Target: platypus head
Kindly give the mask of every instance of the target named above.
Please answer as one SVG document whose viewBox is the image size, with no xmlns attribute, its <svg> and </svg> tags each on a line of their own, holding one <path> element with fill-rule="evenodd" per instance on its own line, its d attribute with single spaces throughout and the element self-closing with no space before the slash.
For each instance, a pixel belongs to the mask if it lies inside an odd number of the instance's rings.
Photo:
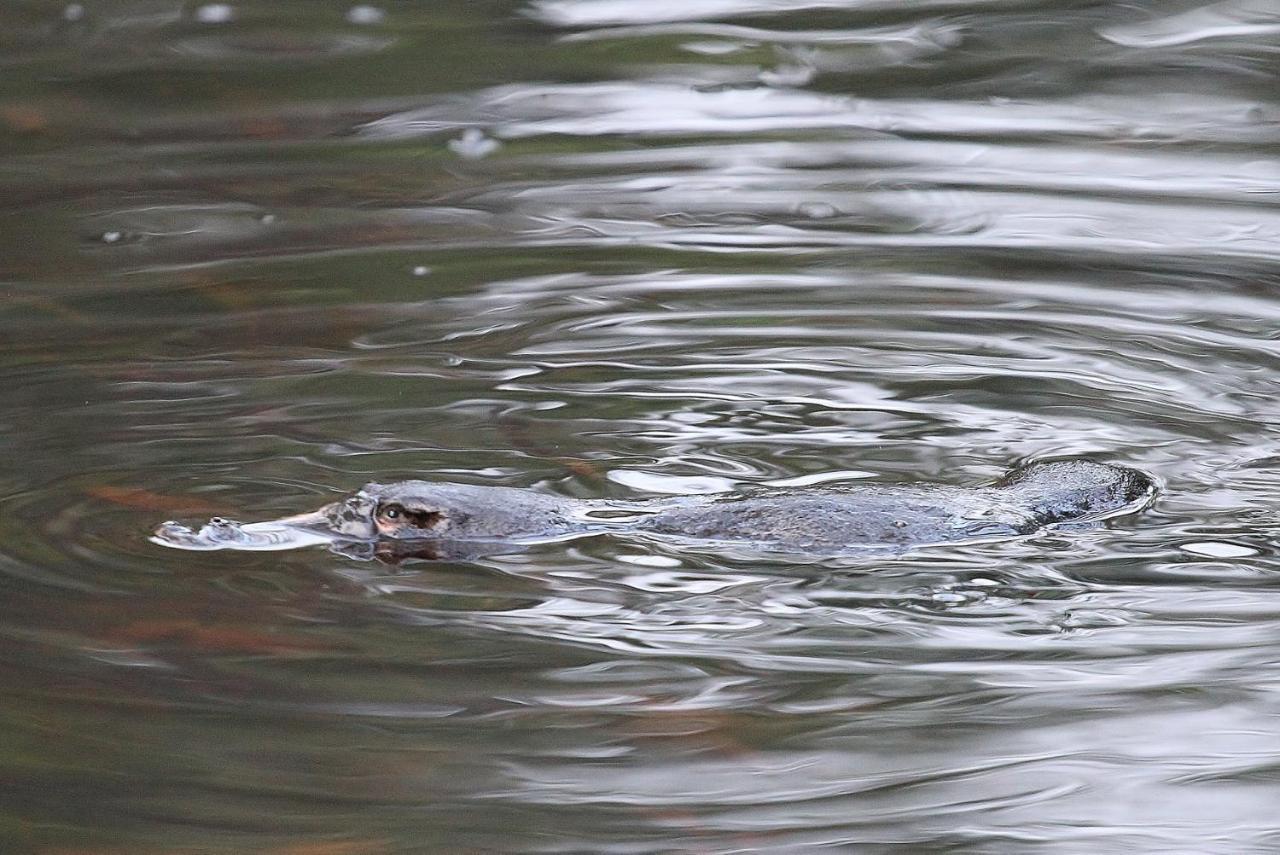
<svg viewBox="0 0 1280 855">
<path fill-rule="evenodd" d="M 313 513 L 284 519 L 277 522 L 325 529 L 341 538 L 360 540 L 392 539 L 495 539 L 551 536 L 562 533 L 571 526 L 568 516 L 571 501 L 530 491 L 512 488 L 449 484 L 420 481 L 404 481 L 386 485 L 371 483 L 345 499 L 325 506 Z"/>
<path fill-rule="evenodd" d="M 572 519 L 575 501 L 514 488 L 404 481 L 386 485 L 369 484 L 342 500 L 324 506 L 315 511 L 262 522 L 240 523 L 218 517 L 197 531 L 174 521 L 162 523 L 151 536 L 154 542 L 171 547 L 192 550 L 232 549 L 247 550 L 279 550 L 320 543 L 350 547 L 354 544 L 436 544 L 426 551 L 433 554 L 451 554 L 461 547 L 447 545 L 466 542 L 515 543 L 580 531 L 584 523 Z M 410 546 L 409 553 L 422 551 Z"/>
<path fill-rule="evenodd" d="M 1138 510 L 1155 495 L 1155 484 L 1149 476 L 1135 469 L 1083 460 L 1065 460 L 1030 464 L 1012 472 L 994 486 L 1031 510 L 1042 526 L 1069 520 L 1089 521 Z"/>
</svg>

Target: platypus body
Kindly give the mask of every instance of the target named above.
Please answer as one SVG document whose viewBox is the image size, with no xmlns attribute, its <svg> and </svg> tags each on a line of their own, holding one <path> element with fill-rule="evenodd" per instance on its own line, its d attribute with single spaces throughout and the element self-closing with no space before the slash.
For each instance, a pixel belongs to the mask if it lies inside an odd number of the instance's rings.
<svg viewBox="0 0 1280 855">
<path fill-rule="evenodd" d="M 216 518 L 197 532 L 176 522 L 162 523 L 151 540 L 163 545 L 186 549 L 284 549 L 325 542 L 343 553 L 364 557 L 389 554 L 449 557 L 487 552 L 480 545 L 514 544 L 607 532 L 627 532 L 752 546 L 767 550 L 834 556 L 869 550 L 899 550 L 932 545 L 1022 536 L 1065 523 L 1088 523 L 1141 510 L 1155 494 L 1153 480 L 1138 470 L 1084 460 L 1065 460 L 1024 465 L 990 486 L 965 487 L 937 484 L 868 484 L 800 489 L 774 489 L 664 501 L 615 502 L 571 499 L 515 488 L 453 484 L 414 480 L 368 485 L 350 496 L 309 513 L 262 523 L 242 524 Z"/>
</svg>

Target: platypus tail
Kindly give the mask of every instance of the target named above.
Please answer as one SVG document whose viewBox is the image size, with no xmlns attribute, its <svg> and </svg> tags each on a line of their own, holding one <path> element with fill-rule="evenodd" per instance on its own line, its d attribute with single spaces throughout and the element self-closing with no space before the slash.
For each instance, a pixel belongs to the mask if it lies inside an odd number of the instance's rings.
<svg viewBox="0 0 1280 855">
<path fill-rule="evenodd" d="M 1028 507 L 1043 525 L 1100 518 L 1140 510 L 1155 495 L 1155 484 L 1152 478 L 1136 469 L 1084 460 L 1064 460 L 1030 464 L 1013 471 L 995 485 L 997 489 L 1008 492 L 1014 500 Z"/>
</svg>

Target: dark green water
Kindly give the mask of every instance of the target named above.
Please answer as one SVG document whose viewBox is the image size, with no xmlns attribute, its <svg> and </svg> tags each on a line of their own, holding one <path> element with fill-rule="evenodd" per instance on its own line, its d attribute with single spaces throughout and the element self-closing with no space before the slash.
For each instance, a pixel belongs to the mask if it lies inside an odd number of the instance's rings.
<svg viewBox="0 0 1280 855">
<path fill-rule="evenodd" d="M 1244 853 L 1280 848 L 1280 418 L 1280 5 L 1264 0 L 1213 3 L 809 0 L 337 2 L 24 1 L 0 9 L 0 852 L 39 855 L 378 855 L 445 852 L 665 852 Z M 1143 468 L 1163 485 L 1153 509 L 1094 530 L 869 560 L 789 562 L 751 553 L 603 536 L 466 562 L 362 562 L 317 548 L 284 553 L 179 553 L 146 542 L 161 519 L 262 518 L 305 510 L 368 481 L 411 476 L 621 499 L 860 479 L 985 483 L 1027 459 L 1080 454 Z"/>
</svg>

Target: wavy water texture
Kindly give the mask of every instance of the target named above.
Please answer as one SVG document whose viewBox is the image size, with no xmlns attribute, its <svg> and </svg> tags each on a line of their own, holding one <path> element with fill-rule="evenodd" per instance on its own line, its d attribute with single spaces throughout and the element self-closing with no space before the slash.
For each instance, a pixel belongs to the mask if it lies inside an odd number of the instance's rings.
<svg viewBox="0 0 1280 855">
<path fill-rule="evenodd" d="M 0 13 L 0 506 L 1 850 L 19 852 L 383 853 L 480 851 L 1249 852 L 1275 849 L 1280 472 L 1276 406 L 1280 360 L 1280 104 L 1274 87 L 1280 14 L 1273 3 L 801 0 L 553 0 L 372 4 L 108 2 L 8 4 Z M 808 559 L 611 533 L 456 560 L 303 550 L 177 553 L 146 540 L 160 520 L 273 519 L 315 508 L 368 481 L 416 477 L 618 500 L 861 481 L 987 484 L 1024 461 L 1074 455 L 1139 467 L 1160 482 L 1152 508 L 1099 526 L 890 556 Z"/>
</svg>

